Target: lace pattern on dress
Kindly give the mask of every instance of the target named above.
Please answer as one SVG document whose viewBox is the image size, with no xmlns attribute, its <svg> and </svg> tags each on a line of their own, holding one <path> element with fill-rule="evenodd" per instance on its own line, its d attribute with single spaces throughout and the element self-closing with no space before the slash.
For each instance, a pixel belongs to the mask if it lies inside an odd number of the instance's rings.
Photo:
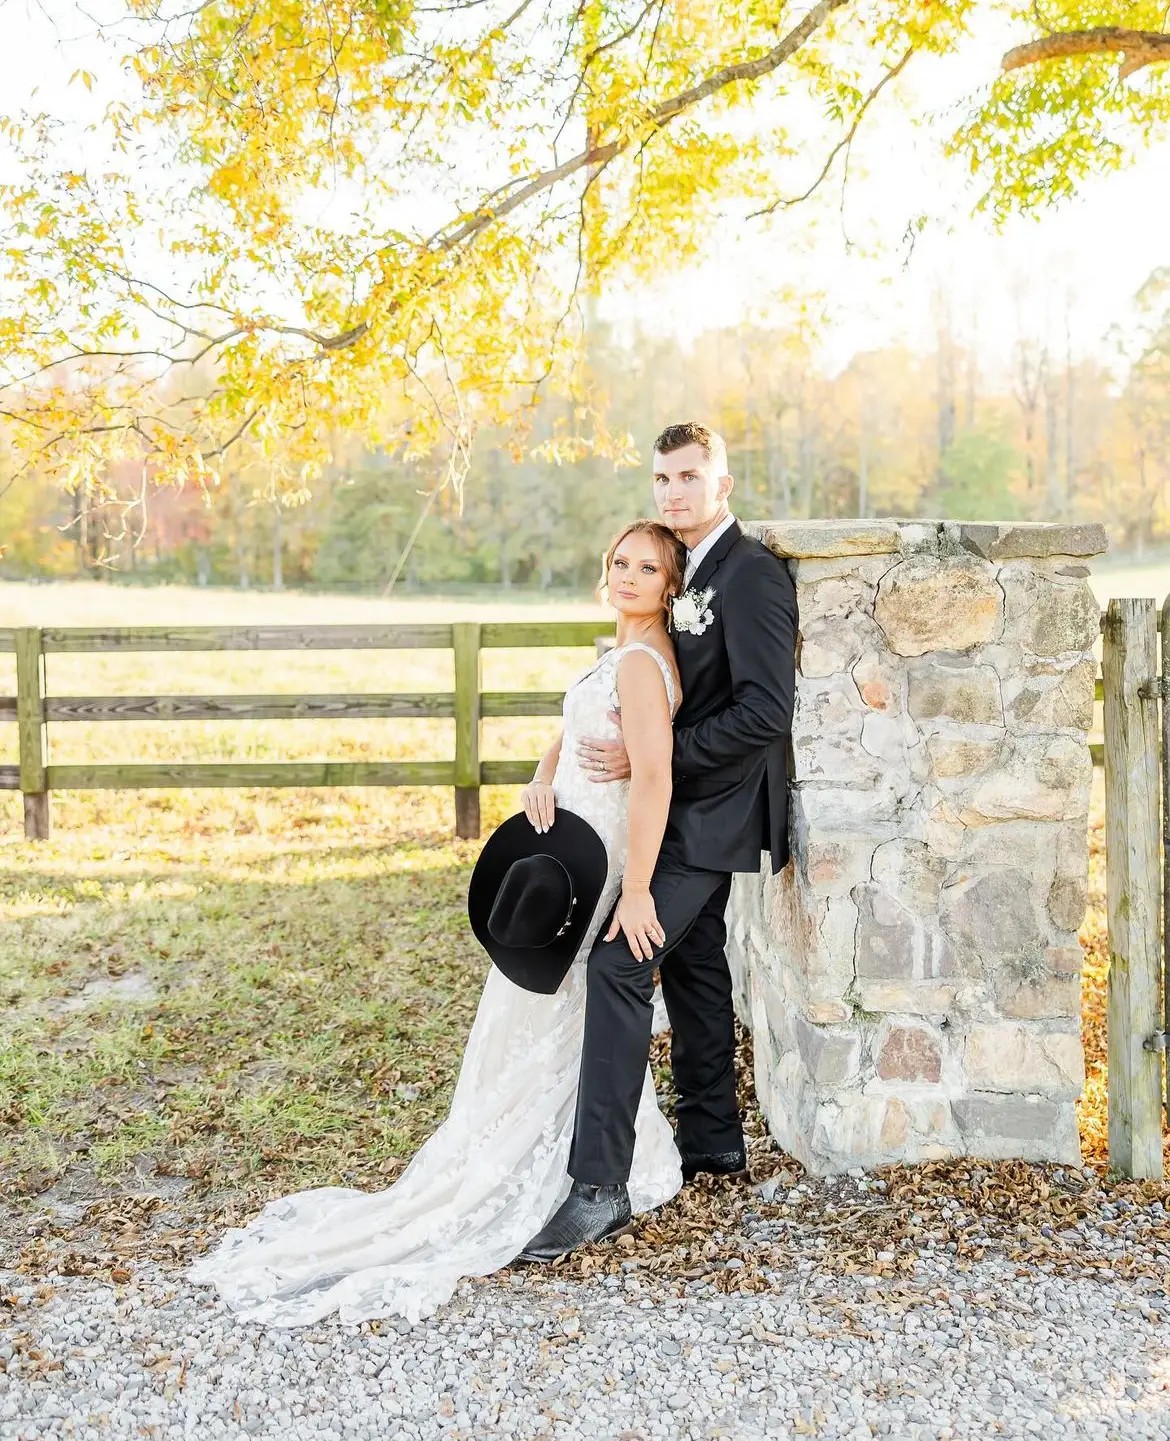
<svg viewBox="0 0 1170 1441">
<path fill-rule="evenodd" d="M 627 849 L 628 782 L 592 783 L 576 762 L 577 743 L 586 735 L 615 737 L 616 676 L 622 654 L 634 648 L 648 649 L 660 663 L 673 714 L 677 697 L 668 662 L 648 645 L 634 642 L 611 650 L 570 687 L 564 702 L 564 739 L 553 783 L 556 802 L 589 820 L 605 841 L 609 867 L 602 897 L 570 971 L 555 996 L 535 995 L 516 986 L 489 964 L 447 1118 L 420 1148 L 396 1182 L 380 1193 L 333 1186 L 314 1188 L 271 1200 L 246 1227 L 227 1229 L 214 1250 L 197 1259 L 186 1272 L 190 1282 L 213 1285 L 230 1308 L 245 1319 L 275 1326 L 305 1326 L 335 1311 L 343 1324 L 395 1314 L 417 1323 L 449 1299 L 461 1278 L 488 1274 L 509 1263 L 552 1214 L 570 1189 L 567 1164 L 573 1129 L 584 1021 L 586 962 L 592 944 L 618 897 Z M 638 1109 L 630 1195 L 635 1213 L 660 1206 L 681 1188 L 681 1171 L 670 1125 L 660 1112 L 648 1066 Z"/>
</svg>

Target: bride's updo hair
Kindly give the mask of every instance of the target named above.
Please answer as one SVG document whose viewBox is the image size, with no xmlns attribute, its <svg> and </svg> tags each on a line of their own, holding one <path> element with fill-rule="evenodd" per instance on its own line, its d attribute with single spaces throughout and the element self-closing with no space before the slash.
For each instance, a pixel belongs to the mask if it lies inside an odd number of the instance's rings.
<svg viewBox="0 0 1170 1441">
<path fill-rule="evenodd" d="M 641 518 L 627 525 L 614 539 L 605 553 L 601 577 L 597 589 L 599 597 L 605 597 L 608 577 L 616 551 L 628 536 L 635 533 L 648 534 L 654 542 L 658 557 L 664 568 L 666 579 L 663 601 L 664 610 L 669 618 L 671 600 L 682 593 L 686 562 L 687 548 L 674 532 L 659 521 Z"/>
</svg>

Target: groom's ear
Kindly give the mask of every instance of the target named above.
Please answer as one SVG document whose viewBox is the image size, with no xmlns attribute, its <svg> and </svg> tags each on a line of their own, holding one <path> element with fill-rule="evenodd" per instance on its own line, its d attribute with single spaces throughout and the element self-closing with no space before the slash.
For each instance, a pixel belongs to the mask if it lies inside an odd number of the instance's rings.
<svg viewBox="0 0 1170 1441">
<path fill-rule="evenodd" d="M 729 474 L 725 474 L 719 478 L 719 492 L 720 498 L 725 500 L 729 498 L 734 487 L 734 478 Z"/>
</svg>

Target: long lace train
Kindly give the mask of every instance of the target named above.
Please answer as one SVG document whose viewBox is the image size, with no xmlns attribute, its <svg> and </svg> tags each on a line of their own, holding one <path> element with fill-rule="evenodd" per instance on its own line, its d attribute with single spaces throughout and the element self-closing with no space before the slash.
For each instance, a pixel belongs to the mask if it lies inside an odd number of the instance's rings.
<svg viewBox="0 0 1170 1441">
<path fill-rule="evenodd" d="M 447 1116 L 390 1188 L 374 1193 L 339 1187 L 318 1187 L 271 1200 L 246 1227 L 227 1229 L 215 1248 L 188 1267 L 190 1282 L 213 1285 L 229 1306 L 246 1319 L 276 1326 L 307 1325 L 334 1311 L 343 1323 L 396 1314 L 416 1322 L 446 1302 L 462 1277 L 486 1275 L 509 1263 L 558 1207 L 571 1185 L 566 1169 L 572 1136 L 584 1022 L 586 962 L 594 938 L 618 896 L 625 857 L 627 785 L 590 783 L 574 761 L 577 737 L 614 733 L 606 712 L 616 705 L 616 672 L 622 655 L 638 643 L 610 651 L 565 696 L 565 739 L 554 783 L 557 802 L 586 817 L 605 839 L 610 868 L 601 902 L 566 979 L 554 997 L 525 992 L 490 966 Z M 659 1109 L 648 1067 L 638 1110 L 630 1196 L 635 1213 L 652 1209 L 675 1195 L 682 1181 L 672 1130 Z M 672 676 L 662 661 L 663 675 L 673 704 Z M 658 1006 L 656 1027 L 666 1019 Z"/>
</svg>

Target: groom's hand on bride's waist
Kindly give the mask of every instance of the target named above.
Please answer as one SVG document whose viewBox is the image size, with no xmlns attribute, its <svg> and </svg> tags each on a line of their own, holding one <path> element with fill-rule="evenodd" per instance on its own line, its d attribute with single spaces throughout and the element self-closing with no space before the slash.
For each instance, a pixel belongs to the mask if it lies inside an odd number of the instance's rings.
<svg viewBox="0 0 1170 1441">
<path fill-rule="evenodd" d="M 631 768 L 624 742 L 621 738 L 621 720 L 619 711 L 609 711 L 608 715 L 618 728 L 619 740 L 612 741 L 587 736 L 578 743 L 577 753 L 579 764 L 592 781 L 605 782 L 627 779 L 631 776 Z"/>
</svg>

